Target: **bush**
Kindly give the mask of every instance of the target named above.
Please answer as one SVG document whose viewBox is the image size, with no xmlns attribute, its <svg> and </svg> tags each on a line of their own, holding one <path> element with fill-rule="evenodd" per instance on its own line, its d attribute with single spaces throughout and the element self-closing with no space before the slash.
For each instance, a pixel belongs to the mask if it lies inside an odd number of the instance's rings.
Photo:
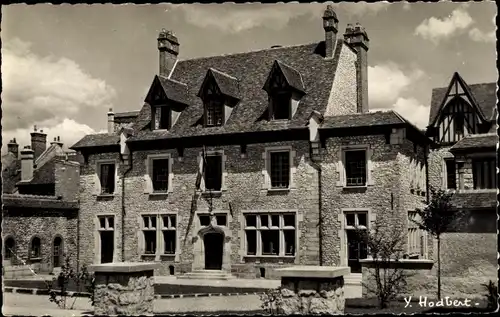
<svg viewBox="0 0 500 317">
<path fill-rule="evenodd" d="M 486 288 L 487 292 L 488 292 L 486 296 L 488 300 L 487 309 L 496 310 L 498 306 L 498 288 L 496 284 L 491 280 L 490 280 L 488 284 L 481 284 Z"/>
</svg>

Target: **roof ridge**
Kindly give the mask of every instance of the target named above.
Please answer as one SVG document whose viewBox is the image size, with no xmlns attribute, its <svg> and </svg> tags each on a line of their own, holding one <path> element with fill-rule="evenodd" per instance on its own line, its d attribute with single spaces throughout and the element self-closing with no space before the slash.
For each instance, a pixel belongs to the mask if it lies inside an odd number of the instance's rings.
<svg viewBox="0 0 500 317">
<path fill-rule="evenodd" d="M 241 52 L 222 54 L 209 56 L 205 56 L 186 59 L 178 59 L 179 62 L 191 61 L 198 60 L 214 58 L 221 57 L 227 57 L 231 56 L 242 55 L 259 52 L 264 51 L 285 49 L 297 47 L 306 46 L 318 44 L 323 41 L 315 41 L 317 42 L 313 42 L 305 44 L 300 44 L 294 45 L 284 46 L 273 48 L 266 48 L 262 49 L 250 50 L 245 52 Z"/>
<path fill-rule="evenodd" d="M 490 133 L 484 133 L 470 134 L 464 137 L 465 138 L 469 137 L 470 138 L 480 137 L 497 136 L 497 135 L 498 134 L 494 133 L 488 132 Z"/>
</svg>

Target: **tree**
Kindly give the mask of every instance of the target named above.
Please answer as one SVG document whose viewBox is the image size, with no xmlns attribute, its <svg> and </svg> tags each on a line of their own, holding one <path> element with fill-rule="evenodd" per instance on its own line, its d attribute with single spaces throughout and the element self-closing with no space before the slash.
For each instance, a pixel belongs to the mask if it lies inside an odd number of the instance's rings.
<svg viewBox="0 0 500 317">
<path fill-rule="evenodd" d="M 371 256 L 373 262 L 370 265 L 373 270 L 371 276 L 375 281 L 374 286 L 369 279 L 363 282 L 363 286 L 367 288 L 368 291 L 373 293 L 377 296 L 379 307 L 383 309 L 388 307 L 388 303 L 392 300 L 406 288 L 406 280 L 410 275 L 408 272 L 394 264 L 404 257 L 406 236 L 403 231 L 403 227 L 400 222 L 388 221 L 379 216 L 369 231 L 365 230 L 357 229 L 356 234 L 358 241 L 363 242 L 366 246 L 368 255 Z"/>
<path fill-rule="evenodd" d="M 420 219 L 412 219 L 413 222 L 417 224 L 419 228 L 429 233 L 437 239 L 437 260 L 438 264 L 437 273 L 437 296 L 439 300 L 441 297 L 441 264 L 440 251 L 441 235 L 448 230 L 455 221 L 463 217 L 463 212 L 454 207 L 452 202 L 453 192 L 431 188 L 430 191 L 430 200 L 425 208 L 415 210 Z"/>
</svg>

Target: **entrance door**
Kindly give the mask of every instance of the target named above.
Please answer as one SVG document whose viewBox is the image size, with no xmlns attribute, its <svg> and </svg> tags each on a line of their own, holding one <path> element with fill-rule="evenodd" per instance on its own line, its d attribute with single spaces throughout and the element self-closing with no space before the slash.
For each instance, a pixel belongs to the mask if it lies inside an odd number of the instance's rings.
<svg viewBox="0 0 500 317">
<path fill-rule="evenodd" d="M 101 263 L 109 263 L 113 262 L 114 244 L 114 231 L 100 231 L 101 243 Z"/>
<path fill-rule="evenodd" d="M 347 251 L 348 259 L 348 265 L 351 269 L 351 273 L 362 273 L 360 261 L 358 260 L 367 258 L 367 247 L 366 242 L 360 240 L 357 236 L 355 230 L 346 230 L 347 236 L 347 241 L 348 247 Z"/>
<path fill-rule="evenodd" d="M 61 267 L 62 261 L 62 240 L 60 237 L 56 237 L 54 240 L 53 247 L 53 266 L 56 267 Z"/>
<path fill-rule="evenodd" d="M 205 259 L 205 269 L 210 270 L 222 270 L 223 242 L 223 234 L 212 232 L 214 233 L 208 233 L 204 235 Z"/>
</svg>

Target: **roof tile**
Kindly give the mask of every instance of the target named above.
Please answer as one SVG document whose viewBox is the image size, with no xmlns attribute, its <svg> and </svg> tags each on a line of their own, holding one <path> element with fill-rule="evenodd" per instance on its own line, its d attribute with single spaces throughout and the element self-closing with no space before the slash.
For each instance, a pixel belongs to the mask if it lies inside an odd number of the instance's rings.
<svg viewBox="0 0 500 317">
<path fill-rule="evenodd" d="M 482 149 L 488 148 L 495 149 L 497 144 L 499 140 L 498 135 L 491 133 L 486 134 L 479 134 L 469 135 L 463 138 L 451 147 L 450 151 L 464 150 L 471 149 L 484 148 Z"/>
</svg>

